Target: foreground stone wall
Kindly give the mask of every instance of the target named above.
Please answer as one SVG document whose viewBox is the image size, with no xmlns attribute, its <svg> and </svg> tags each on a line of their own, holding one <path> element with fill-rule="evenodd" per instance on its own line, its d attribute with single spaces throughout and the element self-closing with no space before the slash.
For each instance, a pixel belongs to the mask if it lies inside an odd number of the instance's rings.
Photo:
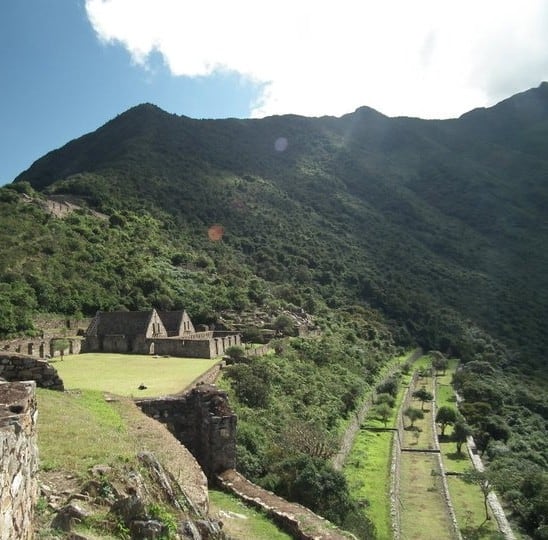
<svg viewBox="0 0 548 540">
<path fill-rule="evenodd" d="M 0 540 L 31 540 L 33 536 L 33 511 L 37 498 L 37 486 L 38 452 L 36 440 L 36 415 L 35 382 L 0 383 Z"/>
<path fill-rule="evenodd" d="M 149 416 L 165 424 L 173 434 L 194 456 L 202 468 L 208 479 L 214 479 L 215 475 L 228 469 L 234 469 L 236 461 L 236 416 L 229 407 L 227 394 L 213 385 L 203 384 L 196 387 L 186 394 L 180 396 L 155 399 L 136 400 L 137 405 Z"/>
<path fill-rule="evenodd" d="M 45 361 L 22 354 L 1 352 L 0 355 L 0 377 L 10 382 L 30 380 L 35 381 L 37 386 L 54 390 L 64 391 L 64 385 L 55 368 Z"/>
</svg>

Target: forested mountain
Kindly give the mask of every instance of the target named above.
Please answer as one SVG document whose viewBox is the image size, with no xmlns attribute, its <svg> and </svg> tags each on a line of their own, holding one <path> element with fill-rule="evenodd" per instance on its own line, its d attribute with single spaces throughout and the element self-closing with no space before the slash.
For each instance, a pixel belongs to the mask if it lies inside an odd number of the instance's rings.
<svg viewBox="0 0 548 540">
<path fill-rule="evenodd" d="M 227 296 L 238 297 L 208 307 L 202 315 L 213 318 L 220 309 L 254 300 L 250 285 L 272 288 L 274 284 L 284 289 L 282 299 L 299 304 L 319 298 L 332 307 L 354 304 L 379 310 L 393 328 L 397 341 L 412 342 L 461 355 L 470 353 L 470 333 L 487 332 L 512 350 L 527 350 L 529 362 L 537 363 L 536 353 L 547 347 L 543 324 L 548 310 L 546 262 L 548 173 L 548 83 L 509 99 L 492 108 L 475 110 L 455 120 L 428 121 L 411 118 L 389 118 L 365 107 L 341 118 L 272 117 L 259 120 L 197 120 L 168 114 L 152 105 L 140 105 L 124 113 L 97 130 L 41 158 L 7 187 L 21 189 L 26 181 L 42 195 L 75 195 L 110 217 L 110 232 L 97 221 L 86 231 L 73 227 L 52 242 L 47 266 L 55 265 L 56 255 L 64 259 L 59 276 L 49 267 L 51 295 L 41 292 L 37 255 L 49 241 L 34 229 L 30 246 L 20 237 L 14 250 L 5 252 L 3 273 L 15 267 L 24 270 L 2 281 L 22 281 L 34 290 L 39 310 L 89 313 L 121 303 L 132 309 L 161 301 L 168 304 L 188 303 L 191 285 L 180 287 L 185 259 L 192 255 L 213 258 L 200 264 L 217 268 L 216 257 L 231 259 L 222 263 L 225 269 L 237 267 L 236 275 L 226 275 Z M 84 252 L 87 262 L 102 266 L 119 240 L 126 251 L 114 264 L 132 261 L 122 272 L 137 272 L 138 260 L 148 249 L 169 251 L 163 257 L 152 253 L 151 283 L 112 284 L 121 274 L 114 269 L 78 265 L 73 275 L 68 268 L 71 251 Z M 14 242 L 24 225 L 15 218 L 19 210 L 4 207 L 6 246 Z M 224 226 L 223 245 L 206 245 L 205 232 L 212 223 Z M 135 224 L 133 212 L 142 220 L 155 219 L 154 224 Z M 90 284 L 73 292 L 73 280 Z M 44 233 L 62 225 L 54 222 L 45 224 Z M 247 276 L 241 283 L 233 282 L 243 272 Z M 86 220 L 80 214 L 67 221 Z"/>
<path fill-rule="evenodd" d="M 336 416 L 349 414 L 361 392 L 390 350 L 418 345 L 457 357 L 470 366 L 457 382 L 467 402 L 487 404 L 492 424 L 513 431 L 505 452 L 495 445 L 491 457 L 505 473 L 505 491 L 514 492 L 513 508 L 528 529 L 541 538 L 543 506 L 548 493 L 546 437 L 546 365 L 548 297 L 548 83 L 508 99 L 491 108 L 474 110 L 457 119 L 439 121 L 387 117 L 365 106 L 343 117 L 308 118 L 290 115 L 254 120 L 197 120 L 170 114 L 150 104 L 136 106 L 98 129 L 42 157 L 0 192 L 0 335 L 33 332 L 32 319 L 37 311 L 90 316 L 98 309 L 186 308 L 197 322 L 215 322 L 228 313 L 259 308 L 274 315 L 284 309 L 302 309 L 316 317 L 326 336 L 319 348 L 298 342 L 284 371 L 311 359 L 318 372 L 310 371 L 300 414 L 329 431 L 336 425 Z M 241 461 L 249 476 L 272 475 L 261 453 L 270 443 L 243 419 Z M 248 384 L 263 388 L 273 384 L 275 368 L 266 381 L 264 371 L 246 374 Z M 63 201 L 75 205 L 68 214 L 54 211 Z M 478 435 L 490 428 L 476 415 Z M 287 424 L 288 405 L 279 422 Z M 293 391 L 278 380 L 286 396 Z M 535 496 L 526 495 L 533 483 Z"/>
</svg>

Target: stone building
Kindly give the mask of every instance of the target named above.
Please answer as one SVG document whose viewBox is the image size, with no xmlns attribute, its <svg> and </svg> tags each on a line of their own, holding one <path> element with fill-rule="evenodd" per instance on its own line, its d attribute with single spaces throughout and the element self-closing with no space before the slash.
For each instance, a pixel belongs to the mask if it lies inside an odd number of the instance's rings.
<svg viewBox="0 0 548 540">
<path fill-rule="evenodd" d="M 130 312 L 126 311 L 106 312 L 98 311 L 87 330 L 81 352 L 101 352 L 166 355 L 184 357 L 212 358 L 223 355 L 227 348 L 241 343 L 240 334 L 206 329 L 197 332 L 186 311 L 159 312 L 154 309 L 148 311 Z"/>
</svg>

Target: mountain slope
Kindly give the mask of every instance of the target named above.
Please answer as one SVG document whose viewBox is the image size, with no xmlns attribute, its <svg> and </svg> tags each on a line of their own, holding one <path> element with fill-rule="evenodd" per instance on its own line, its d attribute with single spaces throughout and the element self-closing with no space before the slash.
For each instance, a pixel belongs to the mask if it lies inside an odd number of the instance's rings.
<svg viewBox="0 0 548 540">
<path fill-rule="evenodd" d="M 548 159 L 542 151 L 548 144 L 548 84 L 513 97 L 490 109 L 475 110 L 456 120 L 428 121 L 410 118 L 389 118 L 365 107 L 341 118 L 272 117 L 261 120 L 195 120 L 168 114 L 152 105 L 142 105 L 125 112 L 101 128 L 46 155 L 16 179 L 44 193 L 78 195 L 109 215 L 121 211 L 149 212 L 162 223 L 179 230 L 197 250 L 213 248 L 201 240 L 204 229 L 217 222 L 225 228 L 222 250 L 237 266 L 270 282 L 292 288 L 297 301 L 316 293 L 332 307 L 355 303 L 379 309 L 398 329 L 399 339 L 463 353 L 462 336 L 475 326 L 487 331 L 510 347 L 533 351 L 546 345 L 539 323 L 547 314 L 546 239 L 546 217 Z"/>
</svg>

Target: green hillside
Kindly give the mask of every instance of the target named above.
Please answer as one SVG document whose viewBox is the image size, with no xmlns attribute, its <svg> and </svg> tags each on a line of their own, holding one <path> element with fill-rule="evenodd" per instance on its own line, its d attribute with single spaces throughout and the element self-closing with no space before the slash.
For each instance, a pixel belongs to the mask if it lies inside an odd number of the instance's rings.
<svg viewBox="0 0 548 540">
<path fill-rule="evenodd" d="M 89 317 L 98 309 L 186 308 L 197 322 L 211 323 L 230 319 L 230 313 L 260 309 L 274 317 L 284 309 L 303 309 L 339 339 L 338 346 L 366 347 L 367 365 L 379 367 L 382 356 L 418 345 L 469 361 L 489 362 L 503 396 L 492 397 L 491 412 L 512 425 L 531 412 L 535 427 L 520 425 L 521 432 L 546 433 L 545 393 L 519 389 L 520 382 L 544 376 L 548 338 L 544 328 L 548 313 L 548 210 L 548 83 L 489 108 L 472 111 L 458 119 L 439 121 L 387 117 L 365 106 L 340 118 L 271 117 L 259 120 L 198 120 L 171 115 L 148 103 L 128 110 L 102 127 L 46 155 L 0 191 L 0 335 L 5 336 L 33 332 L 32 318 L 38 311 Z M 51 212 L 63 200 L 80 206 L 62 217 Z M 209 239 L 208 230 L 214 223 L 223 227 L 222 239 Z M 535 464 L 545 471 L 547 456 L 540 449 Z M 355 376 L 360 369 L 354 359 L 347 369 Z"/>
</svg>

